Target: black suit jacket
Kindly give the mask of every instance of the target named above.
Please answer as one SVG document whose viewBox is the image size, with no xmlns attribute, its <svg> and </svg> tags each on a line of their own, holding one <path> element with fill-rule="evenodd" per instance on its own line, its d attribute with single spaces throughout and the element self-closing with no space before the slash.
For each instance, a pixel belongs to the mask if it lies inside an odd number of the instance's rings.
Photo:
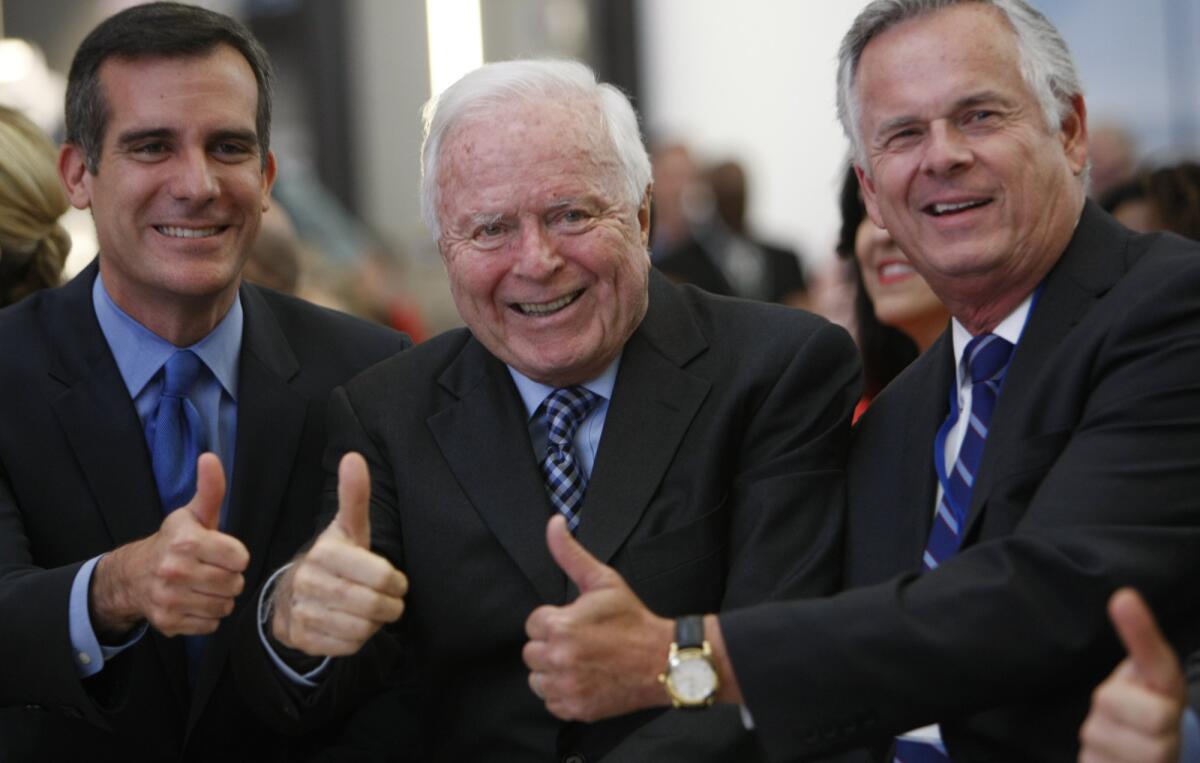
<svg viewBox="0 0 1200 763">
<path fill-rule="evenodd" d="M 194 686 L 189 686 L 182 640 L 149 632 L 139 643 L 109 661 L 98 675 L 81 681 L 76 677 L 68 631 L 68 595 L 76 572 L 85 560 L 156 531 L 163 518 L 142 426 L 91 306 L 95 263 L 66 286 L 34 295 L 0 315 L 0 477 L 0 708 L 0 761 L 288 758 L 288 744 L 262 730 L 238 699 L 226 661 L 236 610 L 209 640 Z M 242 540 L 252 555 L 245 577 L 248 592 L 311 536 L 321 498 L 320 456 L 325 445 L 325 411 L 329 391 L 365 367 L 405 347 L 404 336 L 249 284 L 240 287 L 245 319 L 240 359 L 236 450 L 226 531 Z M 247 592 L 236 601 L 240 611 L 251 598 Z"/>
<path fill-rule="evenodd" d="M 382 758 L 447 760 L 549 760 L 580 753 L 587 760 L 756 760 L 760 753 L 733 707 L 697 714 L 652 712 L 590 725 L 559 723 L 530 691 L 521 655 L 526 617 L 541 604 L 564 604 L 576 594 L 545 548 L 546 521 L 552 514 L 528 432 L 527 415 L 508 370 L 465 330 L 453 331 L 372 369 L 333 396 L 329 471 L 345 449 L 364 452 L 372 472 L 372 544 L 410 577 L 406 611 L 394 632 L 378 634 L 356 658 L 337 661 L 316 696 L 298 695 L 279 679 L 256 648 L 258 673 L 250 663 L 248 693 L 276 724 L 309 722 L 334 706 L 354 706 L 355 675 L 369 674 L 392 642 L 400 644 L 404 688 L 382 697 L 389 711 L 363 710 L 378 723 L 351 722 L 361 739 L 371 739 Z M 777 597 L 825 595 L 838 583 L 846 424 L 859 390 L 857 354 L 844 331 L 810 314 L 782 307 L 713 297 L 691 287 L 675 287 L 655 272 L 651 279 L 649 315 L 625 345 L 577 536 L 598 558 L 614 566 L 653 610 L 671 616 L 745 606 Z M 425 733 L 393 733 L 403 716 L 417 718 Z"/>
<path fill-rule="evenodd" d="M 1073 761 L 1090 693 L 1121 656 L 1104 608 L 1115 587 L 1132 584 L 1143 591 L 1184 653 L 1197 644 L 1197 600 L 1190 590 L 1200 572 L 1200 248 L 1173 235 L 1136 236 L 1089 203 L 1068 249 L 1049 275 L 1018 344 L 997 404 L 971 501 L 962 550 L 934 572 L 918 575 L 931 522 L 936 488 L 932 442 L 947 413 L 954 361 L 948 333 L 884 391 L 856 427 L 850 461 L 847 585 L 858 588 L 818 603 L 801 603 L 722 616 L 722 628 L 740 685 L 764 741 L 777 761 L 868 742 L 881 757 L 893 734 L 938 721 L 953 761 Z"/>
</svg>

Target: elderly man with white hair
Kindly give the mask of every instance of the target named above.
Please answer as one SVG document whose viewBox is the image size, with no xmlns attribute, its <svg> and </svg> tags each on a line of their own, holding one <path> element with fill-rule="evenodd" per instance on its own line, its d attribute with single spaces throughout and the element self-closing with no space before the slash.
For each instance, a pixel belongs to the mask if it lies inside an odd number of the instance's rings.
<svg viewBox="0 0 1200 763">
<path fill-rule="evenodd" d="M 1052 24 L 1021 0 L 875 0 L 860 13 L 841 45 L 839 106 L 870 217 L 892 235 L 953 316 L 940 340 L 877 398 L 857 426 L 848 464 L 847 591 L 827 599 L 779 603 L 705 616 L 704 639 L 718 678 L 717 700 L 743 704 L 772 760 L 787 760 L 855 746 L 876 760 L 1074 761 L 1091 690 L 1119 658 L 1118 642 L 1105 617 L 1105 601 L 1119 585 L 1136 585 L 1155 606 L 1168 635 L 1183 654 L 1197 647 L 1197 598 L 1188 586 L 1200 576 L 1200 247 L 1174 236 L 1136 236 L 1086 200 L 1087 136 L 1085 99 L 1068 50 Z M 549 541 L 556 560 L 585 593 L 569 606 L 540 608 L 530 619 L 526 660 L 553 713 L 589 721 L 667 702 L 656 679 L 670 647 L 670 621 L 557 527 Z"/>
<path fill-rule="evenodd" d="M 562 723 L 542 703 L 543 686 L 522 664 L 526 618 L 539 606 L 567 604 L 579 590 L 555 564 L 545 542 L 548 518 L 627 577 L 637 594 L 659 611 L 679 615 L 831 593 L 839 577 L 847 422 L 860 389 L 857 355 L 845 331 L 802 311 L 715 297 L 690 287 L 677 287 L 652 270 L 647 252 L 651 196 L 649 163 L 629 100 L 578 63 L 517 61 L 487 65 L 465 76 L 428 107 L 423 182 L 425 216 L 448 269 L 453 297 L 468 328 L 451 332 L 377 366 L 334 396 L 328 469 L 341 465 L 334 520 L 306 553 L 280 575 L 261 602 L 261 633 L 249 638 L 244 685 L 269 722 L 302 727 L 356 707 L 380 676 L 402 687 L 375 699 L 389 710 L 366 709 L 350 726 L 385 756 L 441 760 L 756 760 L 761 753 L 733 707 L 697 714 L 712 698 L 687 679 L 701 661 L 676 671 L 677 711 L 660 708 L 598 724 Z"/>
</svg>

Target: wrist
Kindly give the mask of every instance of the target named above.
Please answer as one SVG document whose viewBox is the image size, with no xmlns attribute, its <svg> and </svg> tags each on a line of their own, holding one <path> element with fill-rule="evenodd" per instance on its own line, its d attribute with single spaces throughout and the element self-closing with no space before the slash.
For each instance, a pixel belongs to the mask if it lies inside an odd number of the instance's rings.
<svg viewBox="0 0 1200 763">
<path fill-rule="evenodd" d="M 126 546 L 100 557 L 90 581 L 88 600 L 89 614 L 93 630 L 101 643 L 120 643 L 143 619 L 140 611 L 133 603 L 123 573 L 123 558 Z"/>
</svg>

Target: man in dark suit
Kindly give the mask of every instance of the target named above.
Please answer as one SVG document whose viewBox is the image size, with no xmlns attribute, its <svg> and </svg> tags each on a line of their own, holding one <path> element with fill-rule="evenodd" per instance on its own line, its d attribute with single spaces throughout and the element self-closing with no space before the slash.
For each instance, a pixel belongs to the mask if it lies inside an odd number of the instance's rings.
<svg viewBox="0 0 1200 763">
<path fill-rule="evenodd" d="M 246 670 L 248 693 L 272 723 L 302 727 L 357 704 L 357 680 L 387 660 L 400 660 L 399 689 L 380 698 L 392 712 L 364 708 L 378 723 L 351 726 L 387 757 L 446 760 L 755 760 L 760 753 L 734 707 L 707 716 L 659 710 L 596 725 L 562 724 L 543 708 L 521 662 L 525 617 L 539 605 L 566 603 L 578 592 L 555 567 L 543 541 L 546 519 L 557 512 L 570 519 L 580 542 L 630 577 L 635 590 L 661 610 L 680 614 L 828 593 L 836 585 L 846 424 L 858 390 L 856 354 L 843 331 L 812 315 L 785 308 L 725 299 L 673 285 L 651 270 L 647 256 L 650 170 L 631 105 L 579 63 L 519 61 L 488 65 L 467 75 L 438 98 L 429 119 L 424 152 L 425 212 L 446 263 L 456 304 L 470 329 L 450 332 L 365 374 L 334 395 L 328 468 L 346 451 L 361 453 L 371 470 L 369 523 L 362 461 L 350 455 L 342 462 L 338 515 L 309 552 L 281 577 L 266 631 L 276 656 L 348 655 L 286 675 L 251 633 Z M 424 733 L 389 734 L 400 719 L 416 717 Z M 403 619 L 367 640 L 403 606 Z"/>
<path fill-rule="evenodd" d="M 71 68 L 61 174 L 73 205 L 92 210 L 100 246 L 98 260 L 67 285 L 32 297 L 0 314 L 0 421 L 0 650 L 4 661 L 0 698 L 0 758 L 6 761 L 172 759 L 294 759 L 295 747 L 261 729 L 238 698 L 227 659 L 232 619 L 265 572 L 286 560 L 313 530 L 320 489 L 319 458 L 325 444 L 324 413 L 330 389 L 406 345 L 403 336 L 240 282 L 240 273 L 268 200 L 276 165 L 269 151 L 270 69 L 264 53 L 245 28 L 223 15 L 184 5 L 155 4 L 132 8 L 101 23 L 82 44 Z M 185 421 L 183 442 L 206 455 L 166 459 L 181 410 Z M 181 356 L 196 377 L 175 391 L 166 380 Z"/>
<path fill-rule="evenodd" d="M 912 751 L 957 760 L 1074 760 L 1090 690 L 1116 660 L 1117 644 L 1104 617 L 1104 604 L 1118 584 L 1137 584 L 1160 609 L 1169 635 L 1187 652 L 1198 644 L 1194 600 L 1179 589 L 1200 574 L 1200 528 L 1195 507 L 1200 480 L 1200 249 L 1174 236 L 1137 236 L 1085 201 L 1086 109 L 1070 54 L 1049 21 L 1020 1 L 926 3 L 921 0 L 891 0 L 867 5 L 842 43 L 839 102 L 869 214 L 893 236 L 954 316 L 950 330 L 879 397 L 856 428 L 849 464 L 846 592 L 823 600 L 775 604 L 705 617 L 705 631 L 721 680 L 720 699 L 743 703 L 772 758 L 781 760 L 867 745 L 869 758 L 907 760 Z M 665 702 L 654 679 L 669 641 L 669 621 L 653 618 L 644 628 L 608 629 L 605 622 L 645 622 L 648 614 L 617 576 L 552 527 L 551 548 L 572 579 L 588 582 L 588 591 L 569 607 L 540 610 L 531 619 L 527 661 L 559 717 L 592 720 Z"/>
</svg>

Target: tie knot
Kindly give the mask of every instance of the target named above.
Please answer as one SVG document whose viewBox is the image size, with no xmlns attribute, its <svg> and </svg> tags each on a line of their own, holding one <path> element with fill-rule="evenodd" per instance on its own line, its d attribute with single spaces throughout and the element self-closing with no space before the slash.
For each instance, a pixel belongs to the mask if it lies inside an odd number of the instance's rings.
<svg viewBox="0 0 1200 763">
<path fill-rule="evenodd" d="M 1000 381 L 1013 351 L 1013 344 L 998 336 L 989 333 L 976 336 L 968 344 L 965 351 L 969 378 L 973 385 L 991 381 L 996 382 Z"/>
<path fill-rule="evenodd" d="M 174 353 L 164 364 L 164 381 L 163 396 L 186 397 L 197 380 L 203 363 L 197 355 L 190 350 L 181 350 Z"/>
<path fill-rule="evenodd" d="M 576 385 L 571 387 L 556 389 L 543 401 L 544 415 L 548 429 L 549 442 L 558 447 L 564 447 L 572 441 L 578 428 L 599 400 L 599 396 L 581 386 Z"/>
</svg>

